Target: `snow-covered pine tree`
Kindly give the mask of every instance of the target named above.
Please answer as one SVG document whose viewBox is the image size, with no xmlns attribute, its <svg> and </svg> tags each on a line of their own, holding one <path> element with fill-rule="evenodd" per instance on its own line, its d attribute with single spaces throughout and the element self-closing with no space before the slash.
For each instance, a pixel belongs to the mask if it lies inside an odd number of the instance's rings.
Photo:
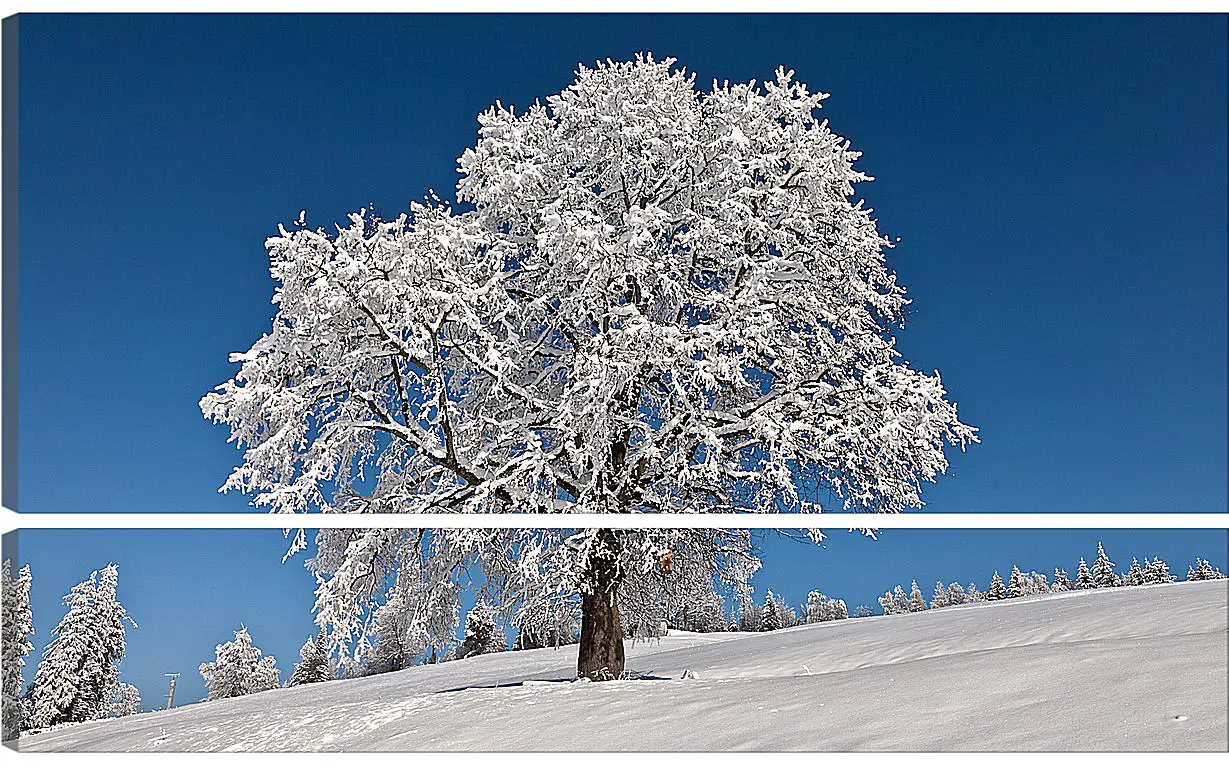
<svg viewBox="0 0 1229 768">
<path fill-rule="evenodd" d="M 1115 565 L 1108 557 L 1104 551 L 1102 544 L 1098 541 L 1098 555 L 1092 567 L 1092 572 L 1095 583 L 1098 588 L 1106 588 L 1119 586 L 1119 580 L 1118 576 L 1113 569 Z"/>
<path fill-rule="evenodd" d="M 909 597 L 900 585 L 896 585 L 892 593 L 893 599 L 897 613 L 902 614 L 910 612 Z"/>
<path fill-rule="evenodd" d="M 30 638 L 34 630 L 30 605 L 31 575 L 29 565 L 23 566 L 14 578 L 10 559 L 3 562 L 2 602 L 3 618 L 2 640 L 2 686 L 0 692 L 2 699 L 3 741 L 9 741 L 18 737 L 22 726 L 21 694 L 24 681 L 22 671 L 29 653 L 33 648 Z"/>
<path fill-rule="evenodd" d="M 1020 570 L 1017 565 L 1013 564 L 1013 568 L 1009 580 L 1007 591 L 1007 598 L 1013 598 L 1020 597 L 1028 593 L 1025 584 L 1024 574 Z"/>
<path fill-rule="evenodd" d="M 1196 558 L 1195 565 L 1188 568 L 1187 581 L 1222 579 L 1226 577 L 1208 561 L 1201 558 Z"/>
<path fill-rule="evenodd" d="M 499 652 L 507 651 L 507 641 L 501 629 L 496 626 L 494 612 L 490 605 L 483 600 L 478 600 L 466 615 L 465 636 L 455 655 L 458 659 Z"/>
<path fill-rule="evenodd" d="M 908 601 L 908 612 L 919 612 L 927 609 L 927 603 L 916 581 L 917 580 L 913 580 Z"/>
<path fill-rule="evenodd" d="M 1170 573 L 1168 566 L 1159 556 L 1154 558 L 1150 562 L 1146 557 L 1144 572 L 1145 583 L 1172 583 L 1176 581 L 1176 577 Z"/>
<path fill-rule="evenodd" d="M 844 599 L 835 598 L 828 600 L 826 612 L 829 621 L 843 620 L 849 618 L 849 614 L 847 606 Z"/>
<path fill-rule="evenodd" d="M 134 685 L 124 682 L 118 682 L 109 700 L 109 715 L 114 718 L 124 717 L 135 714 L 139 711 L 141 700 L 138 688 Z"/>
<path fill-rule="evenodd" d="M 930 605 L 931 609 L 946 607 L 949 605 L 949 597 L 947 587 L 941 581 L 937 581 L 935 585 L 933 594 Z"/>
<path fill-rule="evenodd" d="M 853 616 L 856 618 L 866 618 L 874 615 L 873 610 L 870 606 L 864 605 L 859 605 L 854 608 Z"/>
<path fill-rule="evenodd" d="M 1076 589 L 1093 589 L 1099 587 L 1083 558 L 1081 557 L 1077 573 L 1076 584 Z"/>
<path fill-rule="evenodd" d="M 978 589 L 975 582 L 970 582 L 966 590 L 966 602 L 971 603 L 981 602 L 986 600 L 986 594 Z"/>
<path fill-rule="evenodd" d="M 1133 561 L 1131 566 L 1127 573 L 1123 576 L 1123 584 L 1127 586 L 1138 586 L 1145 583 L 1144 572 L 1137 558 L 1133 557 Z"/>
<path fill-rule="evenodd" d="M 948 585 L 947 590 L 947 604 L 952 606 L 957 605 L 961 605 L 969 601 L 966 593 L 963 587 L 958 582 L 953 582 Z"/>
<path fill-rule="evenodd" d="M 201 664 L 199 670 L 209 691 L 205 701 L 236 697 L 277 688 L 280 674 L 273 656 L 263 656 L 259 648 L 253 646 L 250 634 L 245 626 L 235 633 L 234 640 L 215 646 L 215 661 Z"/>
<path fill-rule="evenodd" d="M 894 615 L 898 613 L 897 609 L 897 605 L 892 592 L 888 591 L 877 599 L 880 605 L 884 615 Z"/>
<path fill-rule="evenodd" d="M 997 570 L 993 574 L 988 590 L 985 594 L 987 600 L 1002 600 L 1007 598 L 1008 594 L 1003 582 Z"/>
<path fill-rule="evenodd" d="M 1071 581 L 1066 571 L 1056 567 L 1054 573 L 1054 582 L 1052 586 L 1052 591 L 1057 592 L 1068 591 L 1074 588 L 1074 584 Z"/>
<path fill-rule="evenodd" d="M 668 513 L 818 511 L 820 502 L 885 513 L 921 505 L 920 485 L 946 471 L 945 446 L 976 442 L 976 430 L 960 422 L 939 378 L 907 367 L 890 332 L 908 301 L 885 257 L 890 244 L 853 190 L 869 177 L 852 167 L 858 155 L 816 115 L 823 99 L 782 67 L 770 81 L 721 85 L 704 94 L 673 61 L 641 57 L 579 69 L 573 85 L 520 113 L 498 105 L 479 116 L 479 139 L 459 157 L 458 211 L 433 196 L 390 222 L 359 212 L 334 234 L 300 221 L 267 240 L 278 310 L 270 328 L 249 350 L 231 357 L 242 369 L 199 403 L 205 417 L 226 425 L 244 457 L 224 485 L 274 512 Z M 501 607 L 526 594 L 554 594 L 558 585 L 583 599 L 578 673 L 596 680 L 619 675 L 624 665 L 616 595 L 622 577 L 657 557 L 642 531 L 439 531 L 443 561 L 418 572 L 428 585 L 465 577 L 453 564 L 478 559 L 483 572 L 512 557 L 555 569 L 549 576 L 534 567 L 505 584 Z M 338 643 L 358 646 L 366 617 L 381 601 L 367 576 L 403 558 L 404 536 L 388 530 L 328 531 L 317 534 L 318 620 Z M 694 531 L 670 535 L 700 541 L 715 534 Z M 291 552 L 308 546 L 301 533 Z"/>
<path fill-rule="evenodd" d="M 776 600 L 771 590 L 768 590 L 763 607 L 761 631 L 769 632 L 777 630 L 782 628 L 783 624 L 782 618 L 779 613 L 779 601 Z"/>
<path fill-rule="evenodd" d="M 118 566 L 111 564 L 73 587 L 63 600 L 69 611 L 52 631 L 53 639 L 45 648 L 35 676 L 32 727 L 45 727 L 67 722 L 80 722 L 107 717 L 111 697 L 118 683 L 119 669 L 126 649 L 125 622 L 137 628 L 117 598 Z"/>
<path fill-rule="evenodd" d="M 300 659 L 286 685 L 290 687 L 304 684 L 328 681 L 336 678 L 336 669 L 329 658 L 325 633 L 322 629 L 315 638 L 309 637 L 300 650 Z"/>
</svg>

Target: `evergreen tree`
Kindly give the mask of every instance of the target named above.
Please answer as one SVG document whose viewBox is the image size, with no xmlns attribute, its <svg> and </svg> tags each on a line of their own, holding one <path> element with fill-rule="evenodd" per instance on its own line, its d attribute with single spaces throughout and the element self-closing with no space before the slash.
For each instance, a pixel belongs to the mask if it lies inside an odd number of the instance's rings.
<svg viewBox="0 0 1229 768">
<path fill-rule="evenodd" d="M 506 636 L 496 627 L 493 609 L 484 600 L 479 600 L 470 610 L 466 617 L 465 636 L 455 656 L 459 659 L 491 653 L 507 651 Z"/>
<path fill-rule="evenodd" d="M 1012 572 L 1009 580 L 1009 584 L 1006 595 L 1010 598 L 1020 597 L 1028 593 L 1026 588 L 1024 576 L 1017 565 L 1013 564 Z"/>
<path fill-rule="evenodd" d="M 1007 591 L 999 574 L 996 570 L 993 574 L 989 588 L 986 593 L 986 600 L 1002 600 L 1007 598 Z"/>
<path fill-rule="evenodd" d="M 967 600 L 967 595 L 964 589 L 959 583 L 954 582 L 948 585 L 948 592 L 947 603 L 952 606 L 964 604 Z"/>
<path fill-rule="evenodd" d="M 300 650 L 301 661 L 297 664 L 287 684 L 288 687 L 311 683 L 328 681 L 336 678 L 336 670 L 329 659 L 326 642 L 326 636 L 323 628 L 315 638 L 309 637 Z"/>
<path fill-rule="evenodd" d="M 1098 586 L 1092 574 L 1082 557 L 1080 560 L 1076 581 L 1076 588 L 1081 590 L 1086 589 L 1094 589 Z"/>
<path fill-rule="evenodd" d="M 1113 569 L 1115 565 L 1107 556 L 1100 541 L 1098 543 L 1098 556 L 1092 567 L 1093 578 L 1098 588 L 1105 588 L 1114 587 L 1119 585 L 1119 580 L 1117 575 Z"/>
<path fill-rule="evenodd" d="M 827 619 L 830 621 L 843 620 L 849 618 L 847 606 L 843 599 L 832 599 L 827 602 L 826 609 Z"/>
<path fill-rule="evenodd" d="M 937 581 L 935 585 L 932 599 L 930 605 L 931 609 L 949 606 L 949 596 L 947 588 L 941 581 Z"/>
<path fill-rule="evenodd" d="M 777 601 L 777 612 L 781 622 L 781 628 L 787 628 L 795 626 L 799 624 L 798 614 L 793 607 L 786 603 L 784 599 L 778 596 Z"/>
<path fill-rule="evenodd" d="M 273 656 L 263 656 L 261 650 L 252 645 L 252 639 L 246 627 L 242 627 L 235 635 L 234 640 L 215 646 L 215 662 L 201 664 L 199 670 L 210 692 L 205 701 L 236 697 L 277 688 L 280 673 Z"/>
<path fill-rule="evenodd" d="M 1156 557 L 1152 560 L 1145 559 L 1144 578 L 1146 584 L 1161 583 L 1171 583 L 1176 581 L 1176 577 L 1171 574 L 1167 565 L 1160 557 Z"/>
<path fill-rule="evenodd" d="M 783 625 L 782 618 L 779 614 L 778 609 L 778 603 L 774 598 L 772 591 L 770 589 L 767 594 L 763 608 L 762 631 L 768 632 L 781 629 Z"/>
<path fill-rule="evenodd" d="M 891 591 L 889 591 L 877 599 L 885 616 L 890 615 L 894 615 L 898 613 L 895 600 Z"/>
<path fill-rule="evenodd" d="M 113 692 L 109 704 L 109 713 L 111 717 L 117 718 L 132 715 L 138 712 L 141 701 L 140 693 L 136 686 L 123 682 L 119 682 Z"/>
<path fill-rule="evenodd" d="M 865 618 L 873 616 L 873 609 L 866 605 L 859 605 L 854 608 L 853 616 L 856 618 Z"/>
<path fill-rule="evenodd" d="M 916 581 L 912 580 L 911 590 L 908 602 L 908 612 L 919 612 L 927 609 L 926 601 Z"/>
<path fill-rule="evenodd" d="M 971 603 L 981 602 L 987 600 L 985 593 L 979 590 L 974 582 L 970 582 L 965 592 L 966 596 L 966 602 Z"/>
<path fill-rule="evenodd" d="M 1187 581 L 1223 579 L 1225 576 L 1207 560 L 1196 558 L 1196 564 L 1188 569 Z"/>
<path fill-rule="evenodd" d="M 24 683 L 22 672 L 27 656 L 33 648 L 29 638 L 34 631 L 29 597 L 31 578 L 29 566 L 24 566 L 13 579 L 11 561 L 5 560 L 3 564 L 2 583 L 2 663 L 2 684 L 0 690 L 2 701 L 3 741 L 8 741 L 18 737 L 22 723 L 21 691 Z"/>
<path fill-rule="evenodd" d="M 1065 570 L 1055 568 L 1054 575 L 1054 583 L 1051 590 L 1057 592 L 1072 590 L 1074 586 Z"/>
<path fill-rule="evenodd" d="M 895 605 L 896 613 L 903 614 L 910 612 L 909 603 L 909 597 L 899 584 L 893 589 L 893 600 Z"/>
<path fill-rule="evenodd" d="M 1129 586 L 1138 586 L 1145 583 L 1145 579 L 1144 572 L 1137 558 L 1133 558 L 1132 566 L 1123 578 L 1124 585 Z"/>
<path fill-rule="evenodd" d="M 63 600 L 69 611 L 53 630 L 53 639 L 46 647 L 35 676 L 32 727 L 45 727 L 67 722 L 82 722 L 107 716 L 112 695 L 118 682 L 119 666 L 125 655 L 125 622 L 137 627 L 117 599 L 118 567 L 110 563 L 105 569 L 92 573 L 89 579 L 73 587 Z"/>
</svg>

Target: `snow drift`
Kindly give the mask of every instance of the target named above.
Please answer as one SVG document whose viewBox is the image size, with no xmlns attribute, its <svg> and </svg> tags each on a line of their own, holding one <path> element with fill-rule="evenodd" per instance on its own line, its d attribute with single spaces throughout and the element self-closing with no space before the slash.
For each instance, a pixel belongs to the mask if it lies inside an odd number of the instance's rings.
<svg viewBox="0 0 1229 768">
<path fill-rule="evenodd" d="M 921 613 L 830 622 L 759 634 L 678 634 L 628 646 L 628 667 L 641 678 L 598 684 L 574 681 L 576 647 L 499 653 L 355 680 L 330 681 L 26 735 L 19 741 L 21 751 L 201 751 L 670 750 L 1150 751 L 1227 750 L 1229 580 L 1065 593 L 932 610 Z"/>
</svg>

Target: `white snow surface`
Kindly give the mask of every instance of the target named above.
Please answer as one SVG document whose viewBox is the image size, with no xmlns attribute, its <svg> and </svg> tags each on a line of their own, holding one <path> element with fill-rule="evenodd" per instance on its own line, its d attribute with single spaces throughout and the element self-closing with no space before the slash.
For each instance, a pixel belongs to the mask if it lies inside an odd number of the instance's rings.
<svg viewBox="0 0 1229 768">
<path fill-rule="evenodd" d="M 809 625 L 768 633 L 671 634 L 661 640 L 627 644 L 628 668 L 643 678 L 597 684 L 573 681 L 577 646 L 491 654 L 366 678 L 312 684 L 21 736 L 20 751 L 678 751 L 682 750 L 983 751 L 1225 751 L 1227 747 L 1229 581 L 1221 580 L 1067 593 Z"/>
</svg>

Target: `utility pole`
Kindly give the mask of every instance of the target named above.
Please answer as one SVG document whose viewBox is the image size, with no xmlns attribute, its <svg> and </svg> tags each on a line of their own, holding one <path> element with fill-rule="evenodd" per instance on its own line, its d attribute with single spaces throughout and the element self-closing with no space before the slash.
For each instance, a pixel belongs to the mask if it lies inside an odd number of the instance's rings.
<svg viewBox="0 0 1229 768">
<path fill-rule="evenodd" d="M 177 678 L 181 676 L 181 673 L 164 673 L 164 675 L 170 679 L 169 686 L 169 690 L 166 708 L 168 711 L 172 706 L 175 686 Z"/>
</svg>

